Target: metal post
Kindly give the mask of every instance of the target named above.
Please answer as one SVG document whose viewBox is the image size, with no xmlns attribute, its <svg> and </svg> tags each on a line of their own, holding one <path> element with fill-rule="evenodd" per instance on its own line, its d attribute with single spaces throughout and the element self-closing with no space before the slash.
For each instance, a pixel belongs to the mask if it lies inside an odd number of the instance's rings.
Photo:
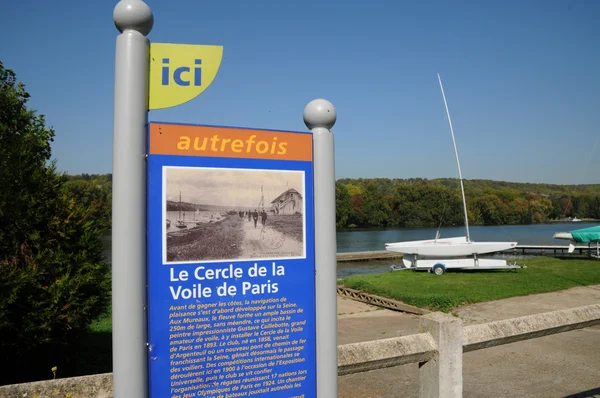
<svg viewBox="0 0 600 398">
<path fill-rule="evenodd" d="M 334 138 L 330 131 L 336 121 L 337 116 L 335 107 L 328 101 L 321 99 L 316 99 L 307 104 L 304 110 L 304 122 L 313 134 L 314 167 L 315 265 L 316 273 L 315 277 L 316 289 L 316 325 L 317 397 L 322 398 L 337 397 L 337 307 L 336 284 L 336 254 L 335 201 L 334 144 Z"/>
<path fill-rule="evenodd" d="M 142 398 L 148 396 L 147 376 L 146 319 L 145 309 L 146 299 L 146 152 L 148 108 L 149 42 L 146 36 L 153 27 L 153 16 L 149 7 L 142 0 L 121 0 L 113 10 L 114 23 L 121 33 L 116 40 L 114 110 L 112 236 L 112 291 L 113 367 L 114 398 Z"/>
</svg>

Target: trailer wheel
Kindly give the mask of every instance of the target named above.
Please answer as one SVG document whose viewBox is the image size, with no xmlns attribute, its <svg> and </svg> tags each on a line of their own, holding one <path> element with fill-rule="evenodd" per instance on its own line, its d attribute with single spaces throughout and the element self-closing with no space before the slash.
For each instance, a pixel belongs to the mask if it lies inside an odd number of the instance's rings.
<svg viewBox="0 0 600 398">
<path fill-rule="evenodd" d="M 445 272 L 446 271 L 443 265 L 441 264 L 437 264 L 433 266 L 432 270 L 434 274 L 439 275 L 443 275 Z"/>
</svg>

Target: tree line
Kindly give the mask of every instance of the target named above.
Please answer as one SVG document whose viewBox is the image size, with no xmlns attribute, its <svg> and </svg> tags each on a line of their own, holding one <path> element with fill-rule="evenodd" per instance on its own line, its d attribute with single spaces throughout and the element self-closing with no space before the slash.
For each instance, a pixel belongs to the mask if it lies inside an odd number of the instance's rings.
<svg viewBox="0 0 600 398">
<path fill-rule="evenodd" d="M 346 179 L 336 180 L 336 222 L 338 228 L 359 227 L 434 227 L 464 224 L 464 210 L 459 179 L 386 179 L 382 178 L 366 179 Z M 535 184 L 485 180 L 463 180 L 469 224 L 476 225 L 503 225 L 545 223 L 553 220 L 571 217 L 600 219 L 600 184 L 578 185 Z"/>
<path fill-rule="evenodd" d="M 458 225 L 464 225 L 464 212 L 459 179 L 387 179 L 383 178 L 363 179 L 346 179 L 336 180 L 336 222 L 338 228 L 369 227 L 432 227 Z M 600 219 L 600 184 L 578 185 L 536 184 L 485 180 L 463 180 L 464 185 L 469 225 L 507 225 L 545 223 L 554 220 L 570 217 Z M 82 174 L 69 176 L 64 188 L 69 195 L 90 210 L 99 227 L 106 231 L 110 230 L 111 204 L 111 174 L 93 175 Z M 169 210 L 179 210 L 178 203 L 169 203 Z M 182 210 L 195 210 L 194 206 L 182 206 Z"/>
</svg>

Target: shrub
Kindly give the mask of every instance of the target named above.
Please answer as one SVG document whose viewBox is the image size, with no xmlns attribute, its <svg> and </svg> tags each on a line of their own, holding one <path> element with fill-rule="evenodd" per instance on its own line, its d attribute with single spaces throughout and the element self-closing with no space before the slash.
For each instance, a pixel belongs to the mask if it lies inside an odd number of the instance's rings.
<svg viewBox="0 0 600 398">
<path fill-rule="evenodd" d="M 55 163 L 50 161 L 54 130 L 45 127 L 44 117 L 27 108 L 28 94 L 21 83 L 17 82 L 15 73 L 0 64 L 0 346 L 6 370 L 0 373 L 0 384 L 17 381 L 35 372 L 36 365 L 47 371 L 57 362 L 46 362 L 88 330 L 88 325 L 108 308 L 110 293 L 110 271 L 104 261 L 102 250 L 101 231 L 94 221 L 92 211 L 74 200 L 63 188 L 67 178 L 56 171 Z"/>
</svg>

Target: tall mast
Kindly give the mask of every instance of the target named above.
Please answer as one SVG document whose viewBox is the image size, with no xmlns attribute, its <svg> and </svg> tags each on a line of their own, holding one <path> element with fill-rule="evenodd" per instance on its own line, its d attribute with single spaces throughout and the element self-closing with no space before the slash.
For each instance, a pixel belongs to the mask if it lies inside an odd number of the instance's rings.
<svg viewBox="0 0 600 398">
<path fill-rule="evenodd" d="M 264 207 L 264 196 L 263 185 L 261 185 L 261 198 L 259 202 L 259 209 L 261 209 L 261 211 Z"/>
<path fill-rule="evenodd" d="M 466 233 L 467 242 L 471 242 L 469 231 L 468 218 L 466 202 L 465 196 L 462 176 L 455 139 L 451 120 L 446 99 L 443 88 L 441 79 L 439 73 L 437 74 L 443 98 L 446 110 L 446 112 L 449 124 L 452 137 L 458 170 L 460 182 L 463 203 Z"/>
</svg>

